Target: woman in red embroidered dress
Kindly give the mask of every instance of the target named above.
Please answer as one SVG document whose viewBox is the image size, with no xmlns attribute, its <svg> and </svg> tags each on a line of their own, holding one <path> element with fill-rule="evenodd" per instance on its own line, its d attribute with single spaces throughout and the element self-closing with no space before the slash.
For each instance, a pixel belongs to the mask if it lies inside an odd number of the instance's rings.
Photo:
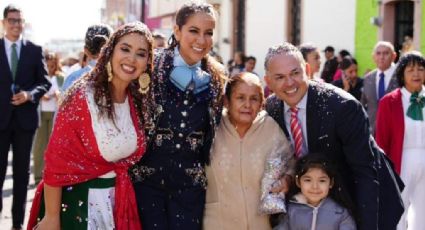
<svg viewBox="0 0 425 230">
<path fill-rule="evenodd" d="M 45 155 L 45 169 L 42 182 L 38 188 L 31 212 L 28 229 L 32 229 L 38 223 L 37 229 L 115 229 L 119 230 L 130 229 L 141 229 L 136 204 L 134 191 L 128 175 L 128 168 L 138 161 L 145 152 L 145 137 L 142 129 L 149 125 L 148 105 L 150 94 L 149 87 L 153 53 L 152 44 L 153 38 L 148 28 L 139 22 L 124 25 L 115 32 L 102 50 L 96 67 L 87 75 L 74 84 L 65 97 L 59 110 L 52 136 Z"/>
</svg>

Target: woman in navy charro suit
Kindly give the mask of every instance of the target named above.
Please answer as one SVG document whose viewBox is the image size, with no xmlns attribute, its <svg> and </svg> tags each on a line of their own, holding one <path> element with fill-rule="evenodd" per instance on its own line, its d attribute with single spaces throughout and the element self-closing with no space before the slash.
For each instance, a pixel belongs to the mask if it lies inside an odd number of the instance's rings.
<svg viewBox="0 0 425 230">
<path fill-rule="evenodd" d="M 152 127 L 148 127 L 149 143 L 147 154 L 132 171 L 141 221 L 144 230 L 157 229 L 201 229 L 205 200 L 206 180 L 204 166 L 209 163 L 209 151 L 214 134 L 214 130 L 220 119 L 222 104 L 222 97 L 224 74 L 223 67 L 208 55 L 213 43 L 213 31 L 215 27 L 215 13 L 213 8 L 210 4 L 200 3 L 186 3 L 177 12 L 174 33 L 171 38 L 170 48 L 158 51 L 155 57 L 153 79 L 151 84 L 154 106 Z"/>
</svg>

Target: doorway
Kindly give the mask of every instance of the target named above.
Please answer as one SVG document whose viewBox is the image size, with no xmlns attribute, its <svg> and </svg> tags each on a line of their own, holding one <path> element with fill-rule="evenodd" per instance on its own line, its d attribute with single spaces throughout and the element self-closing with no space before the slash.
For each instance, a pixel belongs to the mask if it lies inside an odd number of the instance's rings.
<svg viewBox="0 0 425 230">
<path fill-rule="evenodd" d="M 413 46 L 414 21 L 414 2 L 410 1 L 396 1 L 394 7 L 394 13 L 395 17 L 394 26 L 394 48 L 398 54 L 398 58 L 400 55 L 400 51 L 404 50 L 410 47 L 406 47 L 409 45 Z M 402 47 L 404 43 L 405 47 Z"/>
</svg>

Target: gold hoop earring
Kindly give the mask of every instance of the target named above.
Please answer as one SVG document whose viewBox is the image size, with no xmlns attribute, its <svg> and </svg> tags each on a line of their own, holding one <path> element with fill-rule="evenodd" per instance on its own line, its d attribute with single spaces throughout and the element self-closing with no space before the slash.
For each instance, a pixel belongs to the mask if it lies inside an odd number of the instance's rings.
<svg viewBox="0 0 425 230">
<path fill-rule="evenodd" d="M 150 78 L 149 74 L 145 72 L 146 73 L 141 74 L 139 78 L 138 77 L 139 87 L 139 92 L 142 94 L 146 94 L 148 91 L 149 90 Z"/>
<path fill-rule="evenodd" d="M 108 77 L 108 82 L 111 82 L 113 78 L 113 76 L 111 62 L 109 61 L 106 66 L 107 73 Z"/>
</svg>

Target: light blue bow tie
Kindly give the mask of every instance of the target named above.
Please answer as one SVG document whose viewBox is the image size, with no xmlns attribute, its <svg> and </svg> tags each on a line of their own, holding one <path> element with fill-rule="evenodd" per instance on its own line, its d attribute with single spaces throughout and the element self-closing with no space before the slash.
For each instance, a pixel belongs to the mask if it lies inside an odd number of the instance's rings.
<svg viewBox="0 0 425 230">
<path fill-rule="evenodd" d="M 195 64 L 190 66 L 184 61 L 179 52 L 177 46 L 174 51 L 174 59 L 173 63 L 174 67 L 170 75 L 170 79 L 173 84 L 178 88 L 183 91 L 185 91 L 190 88 L 196 94 L 208 88 L 211 78 L 210 74 L 202 70 L 201 65 L 201 61 Z"/>
</svg>

